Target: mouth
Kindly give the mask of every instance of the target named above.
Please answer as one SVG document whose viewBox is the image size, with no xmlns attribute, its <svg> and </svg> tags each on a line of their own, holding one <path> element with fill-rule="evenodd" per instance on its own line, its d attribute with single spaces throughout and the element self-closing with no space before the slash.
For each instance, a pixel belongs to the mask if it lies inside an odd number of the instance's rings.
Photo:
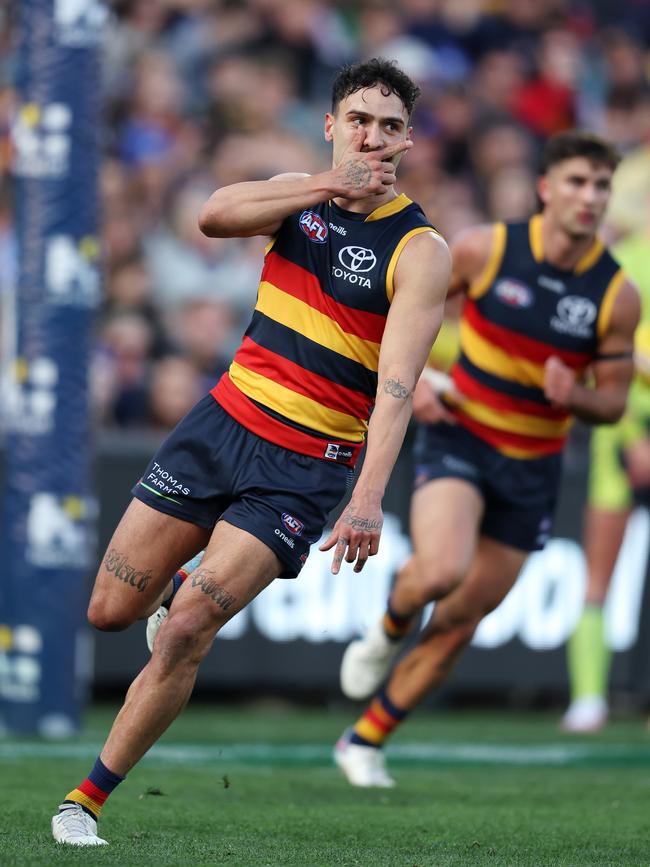
<svg viewBox="0 0 650 867">
<path fill-rule="evenodd" d="M 577 214 L 577 221 L 583 225 L 592 225 L 596 219 L 596 215 L 590 212 L 581 212 Z"/>
</svg>

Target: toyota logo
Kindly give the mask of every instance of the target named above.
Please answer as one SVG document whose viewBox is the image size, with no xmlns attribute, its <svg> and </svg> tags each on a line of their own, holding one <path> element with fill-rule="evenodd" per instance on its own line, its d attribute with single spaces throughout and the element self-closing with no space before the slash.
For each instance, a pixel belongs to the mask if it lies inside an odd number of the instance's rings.
<svg viewBox="0 0 650 867">
<path fill-rule="evenodd" d="M 368 272 L 376 265 L 377 259 L 374 253 L 369 249 L 357 246 L 347 246 L 339 251 L 339 260 L 344 267 L 356 273 L 361 272 Z"/>
<path fill-rule="evenodd" d="M 575 326 L 580 325 L 588 325 L 596 319 L 597 309 L 595 305 L 590 299 L 574 295 L 570 295 L 565 297 L 558 302 L 557 309 L 557 313 L 563 321 Z"/>
</svg>

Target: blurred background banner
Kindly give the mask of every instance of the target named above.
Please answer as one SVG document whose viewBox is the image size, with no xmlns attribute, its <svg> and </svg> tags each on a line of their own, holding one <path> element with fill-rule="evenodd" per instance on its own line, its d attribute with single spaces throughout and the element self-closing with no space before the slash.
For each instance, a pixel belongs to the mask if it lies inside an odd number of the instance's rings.
<svg viewBox="0 0 650 867">
<path fill-rule="evenodd" d="M 94 315 L 100 296 L 97 189 L 99 158 L 99 47 L 105 11 L 97 0 L 25 0 L 20 4 L 16 77 L 17 103 L 12 135 L 16 209 L 15 214 L 19 266 L 10 327 L 5 322 L 5 334 L 13 334 L 12 361 L 4 384 L 7 468 L 3 514 L 2 607 L 0 633 L 0 705 L 4 722 L 9 729 L 55 736 L 77 728 L 85 690 L 86 656 L 83 639 L 86 577 L 94 564 L 96 504 L 91 492 L 88 372 Z"/>
</svg>

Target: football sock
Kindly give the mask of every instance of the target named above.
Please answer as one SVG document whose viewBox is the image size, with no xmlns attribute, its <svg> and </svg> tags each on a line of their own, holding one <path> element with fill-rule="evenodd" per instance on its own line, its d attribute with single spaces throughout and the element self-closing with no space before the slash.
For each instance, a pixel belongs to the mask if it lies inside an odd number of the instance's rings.
<svg viewBox="0 0 650 867">
<path fill-rule="evenodd" d="M 390 599 L 389 598 L 386 611 L 383 618 L 383 628 L 386 635 L 390 640 L 396 641 L 400 640 L 406 636 L 410 630 L 413 619 L 413 615 L 409 615 L 405 616 L 397 614 L 392 607 Z"/>
<path fill-rule="evenodd" d="M 98 819 L 105 801 L 118 784 L 123 781 L 124 777 L 118 775 L 109 770 L 98 757 L 96 762 L 89 776 L 75 789 L 66 795 L 63 803 L 77 803 L 96 820 Z"/>
<path fill-rule="evenodd" d="M 605 642 L 603 607 L 596 605 L 586 605 L 575 630 L 568 643 L 568 663 L 571 686 L 571 700 L 594 696 L 606 697 L 610 658 L 611 653 Z"/>
<path fill-rule="evenodd" d="M 380 748 L 388 737 L 394 730 L 408 715 L 409 711 L 398 709 L 389 699 L 383 690 L 372 702 L 362 717 L 358 720 L 353 729 L 349 743 Z"/>
<path fill-rule="evenodd" d="M 168 598 L 161 602 L 163 607 L 169 609 L 178 591 L 191 572 L 198 567 L 204 556 L 204 552 L 202 551 L 179 569 L 172 579 L 172 590 Z"/>
<path fill-rule="evenodd" d="M 172 590 L 170 594 L 166 599 L 162 601 L 161 605 L 166 608 L 169 609 L 178 591 L 188 576 L 188 574 L 182 567 L 174 576 L 172 580 Z"/>
</svg>

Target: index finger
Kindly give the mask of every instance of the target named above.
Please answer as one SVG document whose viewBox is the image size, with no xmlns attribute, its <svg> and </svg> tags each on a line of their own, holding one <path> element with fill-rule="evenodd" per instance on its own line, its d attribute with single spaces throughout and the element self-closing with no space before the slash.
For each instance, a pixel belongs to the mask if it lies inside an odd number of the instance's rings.
<svg viewBox="0 0 650 867">
<path fill-rule="evenodd" d="M 409 139 L 407 139 L 387 146 L 374 154 L 377 158 L 383 161 L 387 158 L 394 156 L 396 154 L 409 149 L 413 146 L 413 142 Z"/>
</svg>

